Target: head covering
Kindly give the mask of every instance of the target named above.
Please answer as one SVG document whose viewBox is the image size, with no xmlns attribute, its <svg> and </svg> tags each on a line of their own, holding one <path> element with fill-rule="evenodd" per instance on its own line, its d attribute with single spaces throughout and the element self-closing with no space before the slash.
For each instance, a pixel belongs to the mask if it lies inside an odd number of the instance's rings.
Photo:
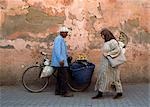
<svg viewBox="0 0 150 107">
<path fill-rule="evenodd" d="M 67 27 L 63 26 L 64 27 L 60 27 L 59 32 L 69 32 L 69 29 Z"/>
</svg>

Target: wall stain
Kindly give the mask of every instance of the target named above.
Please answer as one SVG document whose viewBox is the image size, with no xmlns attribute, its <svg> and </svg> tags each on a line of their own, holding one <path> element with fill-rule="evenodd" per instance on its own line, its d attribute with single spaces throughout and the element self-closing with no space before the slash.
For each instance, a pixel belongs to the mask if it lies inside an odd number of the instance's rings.
<svg viewBox="0 0 150 107">
<path fill-rule="evenodd" d="M 133 32 L 131 31 L 135 28 L 138 28 L 139 26 L 139 19 L 137 18 L 135 19 L 129 19 L 124 23 L 123 28 L 125 32 Z"/>
<path fill-rule="evenodd" d="M 135 19 L 129 19 L 129 20 L 124 23 L 126 24 L 121 25 L 121 29 L 127 34 L 128 34 L 128 37 L 132 38 L 132 42 L 134 43 L 138 43 L 142 44 L 146 43 L 144 44 L 149 44 L 150 42 L 150 35 L 149 37 L 150 33 L 143 28 L 139 26 L 139 19 L 137 18 Z"/>
<path fill-rule="evenodd" d="M 64 22 L 65 18 L 65 15 L 64 17 L 58 16 L 49 16 L 39 9 L 34 7 L 29 7 L 28 10 L 29 12 L 26 16 L 26 21 L 30 23 L 31 24 L 38 24 L 36 25 L 40 24 L 38 25 L 44 24 L 44 25 L 48 24 L 49 25 L 53 25 L 53 26 L 57 24 L 62 24 Z"/>
<path fill-rule="evenodd" d="M 20 34 L 17 38 L 18 39 L 22 39 L 26 41 L 37 42 L 53 42 L 53 41 L 57 34 L 56 33 L 50 34 L 46 37 L 45 38 L 35 37 L 37 38 L 29 36 L 27 33 L 22 33 L 24 34 Z M 12 39 L 10 40 L 16 40 L 16 38 Z"/>
<path fill-rule="evenodd" d="M 28 9 L 29 13 L 25 15 L 6 16 L 6 19 L 2 27 L 2 34 L 5 36 L 12 34 L 16 32 L 28 32 L 37 33 L 45 31 L 46 29 L 52 26 L 53 26 L 57 25 L 56 26 L 60 24 L 64 24 L 63 23 L 65 19 L 65 16 L 61 17 L 63 16 L 49 16 L 43 12 L 38 9 L 33 7 L 29 7 Z"/>
<path fill-rule="evenodd" d="M 139 34 L 134 34 L 133 41 L 133 43 L 139 43 L 142 44 L 140 43 L 146 44 L 150 44 L 150 33 L 143 30 L 142 30 L 137 33 Z"/>
</svg>

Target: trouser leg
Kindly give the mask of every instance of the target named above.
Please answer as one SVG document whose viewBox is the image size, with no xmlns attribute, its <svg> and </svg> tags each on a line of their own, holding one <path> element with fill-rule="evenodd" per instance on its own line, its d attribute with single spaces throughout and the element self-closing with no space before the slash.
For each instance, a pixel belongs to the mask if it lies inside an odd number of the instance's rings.
<svg viewBox="0 0 150 107">
<path fill-rule="evenodd" d="M 61 80 L 60 79 L 60 75 L 59 70 L 60 72 L 59 68 L 56 68 L 56 70 L 58 70 L 56 79 L 55 90 L 55 94 L 60 94 L 60 86 Z"/>
<path fill-rule="evenodd" d="M 68 90 L 67 79 L 67 72 L 68 74 L 67 68 L 62 68 L 64 67 L 58 69 L 57 81 L 57 85 L 56 88 L 57 88 L 61 94 L 65 94 Z M 58 89 L 58 88 L 59 88 L 60 89 Z"/>
</svg>

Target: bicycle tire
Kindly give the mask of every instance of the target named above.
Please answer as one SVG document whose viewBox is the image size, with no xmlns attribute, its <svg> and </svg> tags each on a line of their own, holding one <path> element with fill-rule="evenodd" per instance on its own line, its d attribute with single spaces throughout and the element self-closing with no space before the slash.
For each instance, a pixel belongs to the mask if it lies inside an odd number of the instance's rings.
<svg viewBox="0 0 150 107">
<path fill-rule="evenodd" d="M 84 91 L 90 86 L 91 82 L 90 80 L 87 84 L 85 84 L 80 87 L 79 88 L 79 84 L 77 84 L 75 85 L 77 86 L 73 85 L 72 81 L 73 83 L 71 75 L 68 71 L 67 80 L 68 78 L 67 83 L 67 84 L 70 89 L 75 92 L 80 92 Z M 57 78 L 57 71 L 56 73 L 57 70 L 55 71 L 56 72 L 52 74 L 53 76 L 53 77 Z"/>
<path fill-rule="evenodd" d="M 48 78 L 40 78 L 41 70 L 42 72 L 42 67 L 37 65 L 34 66 L 32 66 L 28 68 L 23 72 L 22 79 L 22 83 L 25 89 L 29 91 L 30 92 L 37 93 L 43 91 L 48 85 L 48 81 L 49 83 Z M 35 75 L 31 75 L 33 73 L 34 74 L 35 72 Z M 29 73 L 30 75 L 27 74 Z M 40 85 L 42 86 L 39 86 Z"/>
<path fill-rule="evenodd" d="M 83 85 L 84 86 L 78 87 L 80 86 L 73 86 L 72 83 L 68 83 L 70 82 L 67 83 L 70 89 L 75 92 L 80 92 L 84 91 L 90 86 L 91 82 L 88 83 Z"/>
</svg>

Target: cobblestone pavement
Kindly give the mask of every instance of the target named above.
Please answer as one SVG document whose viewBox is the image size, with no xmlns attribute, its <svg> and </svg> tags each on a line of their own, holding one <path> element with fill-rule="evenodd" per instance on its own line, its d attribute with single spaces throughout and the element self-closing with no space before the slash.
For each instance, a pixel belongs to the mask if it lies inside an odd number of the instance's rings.
<svg viewBox="0 0 150 107">
<path fill-rule="evenodd" d="M 42 92 L 40 93 L 31 93 L 27 91 L 21 86 L 1 86 L 0 89 L 1 90 L 0 97 L 0 107 L 150 107 L 150 84 L 143 83 L 139 84 L 133 84 L 123 85 L 124 90 L 124 94 L 122 98 L 120 99 L 115 100 L 111 98 L 115 95 L 111 94 L 107 94 L 101 99 L 93 100 L 90 98 L 96 94 L 97 93 L 93 91 L 92 87 L 84 92 L 74 92 L 74 97 L 68 98 L 54 95 L 54 88 L 48 88 Z"/>
</svg>

